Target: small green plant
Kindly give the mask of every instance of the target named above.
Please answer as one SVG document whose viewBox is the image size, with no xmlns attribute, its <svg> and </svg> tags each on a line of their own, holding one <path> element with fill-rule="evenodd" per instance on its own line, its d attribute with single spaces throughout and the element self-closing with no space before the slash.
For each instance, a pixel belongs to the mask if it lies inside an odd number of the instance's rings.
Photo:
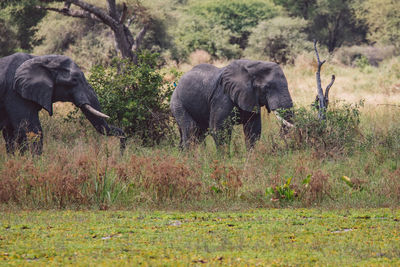
<svg viewBox="0 0 400 267">
<path fill-rule="evenodd" d="M 265 192 L 266 197 L 269 198 L 271 197 L 272 200 L 287 201 L 293 201 L 297 195 L 296 192 L 291 186 L 292 177 L 289 177 L 284 185 L 280 185 L 273 187 L 268 187 Z"/>
</svg>

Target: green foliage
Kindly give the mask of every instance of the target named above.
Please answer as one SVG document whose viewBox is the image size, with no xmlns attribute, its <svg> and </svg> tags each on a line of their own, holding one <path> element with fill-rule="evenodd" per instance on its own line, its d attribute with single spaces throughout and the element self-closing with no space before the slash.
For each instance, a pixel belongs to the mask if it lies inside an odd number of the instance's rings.
<svg viewBox="0 0 400 267">
<path fill-rule="evenodd" d="M 239 56 L 241 52 L 238 45 L 232 44 L 230 42 L 231 31 L 225 30 L 222 26 L 218 25 L 211 27 L 209 22 L 206 18 L 198 17 L 186 17 L 181 21 L 180 25 L 176 31 L 174 40 L 175 46 L 172 50 L 172 56 L 175 60 L 180 61 L 186 59 L 190 53 L 196 50 L 202 50 L 206 51 L 214 57 L 219 58 L 234 58 Z"/>
<path fill-rule="evenodd" d="M 205 50 L 213 56 L 218 58 L 222 57 L 229 58 L 239 57 L 243 48 L 247 47 L 248 37 L 252 28 L 256 26 L 260 21 L 269 19 L 280 14 L 280 9 L 273 4 L 271 0 L 260 0 L 242 1 L 238 0 L 230 1 L 216 0 L 218 1 L 208 0 L 206 1 L 192 1 L 187 8 L 187 15 L 182 17 L 178 24 L 178 28 L 174 36 L 174 41 L 177 46 L 177 50 L 175 54 L 181 57 L 185 57 L 192 52 L 198 49 Z"/>
<path fill-rule="evenodd" d="M 316 8 L 317 8 L 317 0 L 273 0 L 274 3 L 278 5 L 282 6 L 288 11 L 290 15 L 307 19 L 314 13 Z"/>
<path fill-rule="evenodd" d="M 400 16 L 398 15 L 400 11 L 400 2 L 391 0 L 359 0 L 354 2 L 354 7 L 357 18 L 361 20 L 361 23 L 365 23 L 368 27 L 368 40 L 372 42 L 387 45 L 393 45 L 400 49 Z"/>
<path fill-rule="evenodd" d="M 112 57 L 117 55 L 112 37 L 110 39 L 110 33 L 105 25 L 90 20 L 67 17 L 54 12 L 49 12 L 45 18 L 38 24 L 36 33 L 34 37 L 37 43 L 41 43 L 34 48 L 34 54 L 62 54 L 70 56 L 82 69 L 88 70 L 95 65 L 102 64 L 109 64 Z"/>
<path fill-rule="evenodd" d="M 41 2 L 38 0 L 18 0 L 14 1 L 1 1 L 0 18 L 0 56 L 4 56 L 20 50 L 26 51 L 30 51 L 37 43 L 33 41 L 33 37 L 36 31 L 35 27 L 40 20 L 45 16 L 45 12 L 36 8 L 36 6 Z"/>
<path fill-rule="evenodd" d="M 249 38 L 249 45 L 245 52 L 246 56 L 256 59 L 272 60 L 279 63 L 292 63 L 298 54 L 304 51 L 312 49 L 312 44 L 305 40 L 308 38 L 304 32 L 307 26 L 307 22 L 304 20 L 299 18 L 277 17 L 270 20 L 261 22 L 252 32 Z"/>
<path fill-rule="evenodd" d="M 0 57 L 7 56 L 15 52 L 18 46 L 18 42 L 16 36 L 16 35 L 9 24 L 4 20 L 0 19 Z"/>
<path fill-rule="evenodd" d="M 293 201 L 295 198 L 296 194 L 295 190 L 291 188 L 291 184 L 292 178 L 293 177 L 288 178 L 285 184 L 276 186 L 274 188 L 270 187 L 267 188 L 265 192 L 266 197 L 268 198 L 272 197 L 273 200 L 286 201 Z"/>
<path fill-rule="evenodd" d="M 293 16 L 301 17 L 310 22 L 309 26 L 307 31 L 309 35 L 309 40 L 317 40 L 321 43 L 327 46 L 330 52 L 344 44 L 356 44 L 364 40 L 366 32 L 365 26 L 361 23 L 357 23 L 353 8 L 353 3 L 357 0 L 274 0 L 275 3 L 281 5 Z"/>
<path fill-rule="evenodd" d="M 337 153 L 345 153 L 352 149 L 356 143 L 360 134 L 359 128 L 360 120 L 360 109 L 363 105 L 363 100 L 358 104 L 350 104 L 338 102 L 330 103 L 326 113 L 326 120 L 319 120 L 316 105 L 312 108 L 305 108 L 303 107 L 294 109 L 294 123 L 296 127 L 292 129 L 287 137 L 290 145 L 295 148 L 303 148 L 308 146 L 320 151 L 334 151 Z"/>
<path fill-rule="evenodd" d="M 159 142 L 168 136 L 169 132 L 169 107 L 168 109 L 169 98 L 172 92 L 172 86 L 163 81 L 163 76 L 156 68 L 157 54 L 152 54 L 145 51 L 140 54 L 138 66 L 126 60 L 117 59 L 113 60 L 111 66 L 106 68 L 100 65 L 93 68 L 89 77 L 89 81 L 97 93 L 100 103 L 105 113 L 111 117 L 110 122 L 122 128 L 130 136 L 134 136 L 138 137 L 147 145 L 153 145 Z"/>
</svg>

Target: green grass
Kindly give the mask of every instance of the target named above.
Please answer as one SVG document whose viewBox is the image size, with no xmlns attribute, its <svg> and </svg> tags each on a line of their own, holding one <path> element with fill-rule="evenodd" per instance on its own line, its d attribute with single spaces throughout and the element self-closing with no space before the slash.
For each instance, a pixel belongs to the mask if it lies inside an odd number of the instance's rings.
<svg viewBox="0 0 400 267">
<path fill-rule="evenodd" d="M 400 210 L 379 209 L 343 210 L 330 211 L 315 209 L 258 209 L 245 212 L 183 212 L 73 211 L 43 211 L 9 212 L 2 213 L 0 221 L 0 265 L 35 265 L 54 264 L 87 266 L 100 265 L 108 266 L 112 265 L 181 266 L 205 263 L 209 266 L 218 265 L 320 265 L 400 265 Z"/>
</svg>

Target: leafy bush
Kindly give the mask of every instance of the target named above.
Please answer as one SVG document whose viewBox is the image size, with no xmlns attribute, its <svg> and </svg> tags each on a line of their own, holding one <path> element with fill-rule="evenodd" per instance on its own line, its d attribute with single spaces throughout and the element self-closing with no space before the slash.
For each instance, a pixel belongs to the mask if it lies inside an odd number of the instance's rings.
<svg viewBox="0 0 400 267">
<path fill-rule="evenodd" d="M 276 18 L 266 21 L 261 22 L 253 31 L 249 38 L 249 45 L 245 52 L 246 55 L 251 58 L 270 60 L 280 63 L 293 63 L 297 55 L 303 51 L 312 49 L 312 45 L 310 42 L 306 41 L 307 37 L 304 31 L 306 29 L 307 23 L 305 20 L 297 18 L 281 17 L 276 17 Z"/>
<path fill-rule="evenodd" d="M 326 120 L 319 120 L 318 115 L 318 110 L 314 107 L 310 109 L 302 107 L 294 109 L 294 123 L 296 127 L 290 130 L 286 140 L 292 148 L 303 148 L 308 146 L 320 151 L 333 151 L 337 153 L 345 153 L 347 148 L 352 148 L 360 135 L 359 127 L 360 121 L 360 109 L 363 105 L 363 100 L 358 104 L 350 104 L 338 102 L 329 103 L 330 105 L 326 112 Z"/>
<path fill-rule="evenodd" d="M 110 116 L 109 122 L 120 127 L 130 136 L 135 136 L 141 139 L 145 145 L 153 145 L 170 135 L 170 129 L 169 99 L 172 92 L 172 86 L 167 84 L 163 79 L 162 75 L 156 68 L 156 60 L 159 54 L 151 54 L 148 52 L 144 52 L 139 55 L 138 66 L 126 60 L 119 59 L 115 59 L 109 67 L 97 66 L 92 69 L 89 80 L 96 92 L 104 112 Z"/>
<path fill-rule="evenodd" d="M 174 40 L 176 47 L 172 50 L 172 55 L 174 59 L 179 61 L 188 57 L 190 53 L 199 50 L 204 50 L 214 57 L 219 58 L 223 57 L 230 58 L 238 57 L 240 53 L 239 45 L 231 44 L 230 41 L 231 32 L 219 25 L 211 26 L 209 21 L 206 18 L 198 17 L 187 17 L 181 21 L 180 26 L 177 30 L 175 39 Z"/>
</svg>

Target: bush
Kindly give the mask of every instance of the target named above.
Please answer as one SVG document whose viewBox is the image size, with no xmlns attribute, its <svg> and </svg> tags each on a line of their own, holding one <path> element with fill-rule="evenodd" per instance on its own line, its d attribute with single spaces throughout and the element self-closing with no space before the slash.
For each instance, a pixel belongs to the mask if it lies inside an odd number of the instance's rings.
<svg viewBox="0 0 400 267">
<path fill-rule="evenodd" d="M 304 32 L 306 28 L 307 24 L 305 20 L 297 18 L 281 17 L 277 17 L 271 20 L 261 22 L 253 31 L 249 38 L 249 45 L 245 52 L 248 57 L 257 59 L 272 60 L 278 63 L 293 63 L 297 55 L 305 50 L 309 50 L 312 48 L 312 44 L 306 40 L 307 36 Z"/>
<path fill-rule="evenodd" d="M 109 67 L 97 66 L 92 69 L 89 80 L 96 92 L 104 112 L 110 116 L 109 122 L 122 128 L 128 135 L 137 137 L 142 141 L 144 145 L 152 145 L 157 144 L 171 134 L 170 127 L 169 99 L 172 92 L 172 86 L 167 84 L 163 79 L 162 75 L 156 68 L 156 59 L 159 54 L 151 54 L 148 52 L 144 52 L 139 55 L 138 66 L 126 60 L 119 59 L 115 59 Z"/>
<path fill-rule="evenodd" d="M 326 112 L 326 120 L 321 121 L 318 117 L 318 110 L 314 107 L 310 109 L 302 107 L 294 109 L 294 123 L 296 127 L 290 130 L 287 136 L 288 145 L 296 149 L 308 147 L 311 147 L 319 151 L 325 152 L 346 153 L 348 148 L 352 148 L 360 135 L 359 127 L 360 121 L 360 109 L 363 105 L 362 101 L 358 104 L 351 104 L 336 102 L 330 103 L 330 105 Z"/>
<path fill-rule="evenodd" d="M 354 66 L 360 67 L 360 63 L 368 64 L 374 66 L 378 66 L 380 62 L 386 59 L 390 58 L 394 56 L 396 51 L 394 46 L 374 47 L 376 46 L 352 46 L 348 47 L 342 47 L 338 49 L 335 53 L 334 57 L 341 63 L 346 65 L 356 67 Z"/>
</svg>

